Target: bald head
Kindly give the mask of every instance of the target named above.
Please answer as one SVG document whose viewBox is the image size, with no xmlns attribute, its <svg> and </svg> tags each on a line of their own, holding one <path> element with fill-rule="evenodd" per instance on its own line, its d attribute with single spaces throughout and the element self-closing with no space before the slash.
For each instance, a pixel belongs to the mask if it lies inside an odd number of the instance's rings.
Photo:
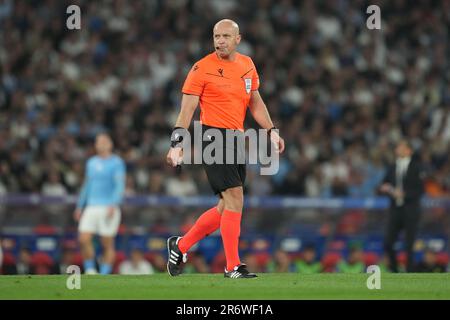
<svg viewBox="0 0 450 320">
<path fill-rule="evenodd" d="M 220 59 L 227 60 L 234 60 L 236 48 L 241 41 L 241 37 L 239 33 L 239 27 L 237 23 L 232 20 L 228 19 L 223 19 L 216 23 L 213 29 L 213 33 L 214 45 L 216 53 Z"/>
<path fill-rule="evenodd" d="M 223 19 L 218 22 L 215 25 L 213 29 L 213 33 L 214 32 L 219 28 L 230 28 L 232 29 L 234 34 L 239 35 L 239 28 L 238 24 L 234 21 L 229 19 Z"/>
</svg>

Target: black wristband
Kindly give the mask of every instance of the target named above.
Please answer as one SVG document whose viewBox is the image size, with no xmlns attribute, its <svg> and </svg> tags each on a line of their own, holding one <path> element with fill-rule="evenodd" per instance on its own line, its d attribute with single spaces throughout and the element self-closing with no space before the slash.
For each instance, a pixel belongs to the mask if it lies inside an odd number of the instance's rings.
<svg viewBox="0 0 450 320">
<path fill-rule="evenodd" d="M 189 131 L 185 128 L 180 127 L 176 127 L 172 130 L 171 137 L 171 146 L 172 148 L 177 147 L 182 147 L 182 144 L 184 137 L 188 132 Z"/>
<path fill-rule="evenodd" d="M 276 131 L 277 127 L 273 126 L 275 127 L 270 128 L 267 132 L 267 133 L 270 137 L 271 131 L 275 129 Z"/>
</svg>

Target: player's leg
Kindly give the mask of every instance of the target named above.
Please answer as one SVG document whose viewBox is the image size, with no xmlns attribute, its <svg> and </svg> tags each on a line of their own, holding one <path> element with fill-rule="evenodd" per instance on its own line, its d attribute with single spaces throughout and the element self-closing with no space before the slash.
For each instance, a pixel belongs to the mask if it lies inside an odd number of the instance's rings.
<svg viewBox="0 0 450 320">
<path fill-rule="evenodd" d="M 87 207 L 84 211 L 80 219 L 78 230 L 79 232 L 79 241 L 81 254 L 83 259 L 83 265 L 85 274 L 97 274 L 95 259 L 95 251 L 92 242 L 93 235 L 97 233 L 98 229 L 97 222 L 97 214 L 95 208 L 91 207 Z"/>
<path fill-rule="evenodd" d="M 243 205 L 243 187 L 234 187 L 226 190 L 221 193 L 224 203 L 224 209 L 220 225 L 223 244 L 227 263 L 226 270 L 231 270 L 240 264 L 238 248 L 240 232 L 240 227 Z"/>
<path fill-rule="evenodd" d="M 81 255 L 82 255 L 83 261 L 84 272 L 87 274 L 93 274 L 97 273 L 96 269 L 95 256 L 95 251 L 93 246 L 92 241 L 93 234 L 88 232 L 80 232 L 79 235 L 79 239 Z"/>
<path fill-rule="evenodd" d="M 99 219 L 99 234 L 101 238 L 101 242 L 103 251 L 102 258 L 100 266 L 100 274 L 110 274 L 112 271 L 115 258 L 115 238 L 117 234 L 120 224 L 121 216 L 121 212 L 119 208 L 115 207 L 111 216 L 108 212 L 108 207 L 102 207 L 100 212 Z"/>
<path fill-rule="evenodd" d="M 168 257 L 167 268 L 169 275 L 174 276 L 178 276 L 181 272 L 181 263 L 187 261 L 187 252 L 193 245 L 205 237 L 214 232 L 220 227 L 221 218 L 221 214 L 224 209 L 224 202 L 221 198 L 217 205 L 203 213 L 197 220 L 195 224 L 191 228 L 183 237 L 174 236 L 169 238 L 167 242 Z"/>
<path fill-rule="evenodd" d="M 178 243 L 178 247 L 183 254 L 188 252 L 188 251 L 192 246 L 205 237 L 219 229 L 220 225 L 221 217 L 221 213 L 224 208 L 224 202 L 221 198 L 218 203 L 215 207 L 211 208 L 203 213 L 197 220 L 188 232 L 180 239 Z"/>
<path fill-rule="evenodd" d="M 109 274 L 112 272 L 112 268 L 114 263 L 115 255 L 115 245 L 114 247 L 115 241 L 114 242 L 115 238 L 114 236 L 103 236 L 99 239 L 101 239 L 101 243 L 103 251 L 102 258 L 100 266 L 100 274 Z"/>
<path fill-rule="evenodd" d="M 240 228 L 244 198 L 243 193 L 243 187 L 240 186 L 227 189 L 221 193 L 224 200 L 225 205 L 221 221 L 221 233 L 227 264 L 224 276 L 228 278 L 253 278 L 257 275 L 249 272 L 245 264 L 241 263 L 239 256 L 239 246 Z"/>
</svg>

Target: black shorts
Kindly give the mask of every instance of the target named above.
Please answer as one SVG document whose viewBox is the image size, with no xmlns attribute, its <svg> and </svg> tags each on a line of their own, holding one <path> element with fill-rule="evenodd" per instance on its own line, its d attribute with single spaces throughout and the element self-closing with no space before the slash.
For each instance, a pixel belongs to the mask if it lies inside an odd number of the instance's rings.
<svg viewBox="0 0 450 320">
<path fill-rule="evenodd" d="M 246 177 L 245 150 L 245 143 L 244 134 L 238 130 L 225 129 L 221 128 L 216 128 L 202 125 L 202 137 L 206 138 L 202 142 L 202 164 L 207 176 L 210 186 L 215 194 L 219 194 L 227 189 L 244 185 Z M 217 143 L 212 147 L 211 144 L 218 141 L 219 135 L 208 135 L 212 131 L 205 132 L 209 129 L 215 129 L 217 134 L 219 131 L 222 138 L 222 155 L 215 153 L 219 148 L 216 149 Z M 209 153 L 215 158 L 205 158 Z M 230 135 L 234 135 L 234 137 L 227 136 L 227 130 Z M 212 160 L 220 160 L 218 161 L 210 161 Z"/>
</svg>

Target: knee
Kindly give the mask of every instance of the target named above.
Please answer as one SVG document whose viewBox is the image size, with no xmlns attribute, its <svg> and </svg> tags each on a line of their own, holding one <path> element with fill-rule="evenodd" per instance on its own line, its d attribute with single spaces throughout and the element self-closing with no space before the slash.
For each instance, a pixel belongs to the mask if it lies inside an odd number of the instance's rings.
<svg viewBox="0 0 450 320">
<path fill-rule="evenodd" d="M 223 192 L 224 205 L 225 209 L 241 212 L 243 207 L 243 192 L 242 187 L 236 187 L 234 188 L 230 188 Z"/>
<path fill-rule="evenodd" d="M 80 245 L 84 246 L 92 244 L 91 243 L 92 238 L 90 234 L 83 234 L 83 233 L 79 235 L 79 241 Z"/>
<path fill-rule="evenodd" d="M 114 251 L 114 246 L 109 244 L 105 245 L 103 245 L 103 248 L 105 251 L 109 251 L 110 252 Z"/>
<path fill-rule="evenodd" d="M 217 211 L 221 214 L 222 214 L 225 206 L 224 204 L 224 200 L 221 198 L 218 203 L 216 207 Z"/>
<path fill-rule="evenodd" d="M 110 252 L 114 252 L 114 241 L 110 242 L 111 241 L 104 241 L 102 244 L 103 250 L 106 251 Z"/>
</svg>

